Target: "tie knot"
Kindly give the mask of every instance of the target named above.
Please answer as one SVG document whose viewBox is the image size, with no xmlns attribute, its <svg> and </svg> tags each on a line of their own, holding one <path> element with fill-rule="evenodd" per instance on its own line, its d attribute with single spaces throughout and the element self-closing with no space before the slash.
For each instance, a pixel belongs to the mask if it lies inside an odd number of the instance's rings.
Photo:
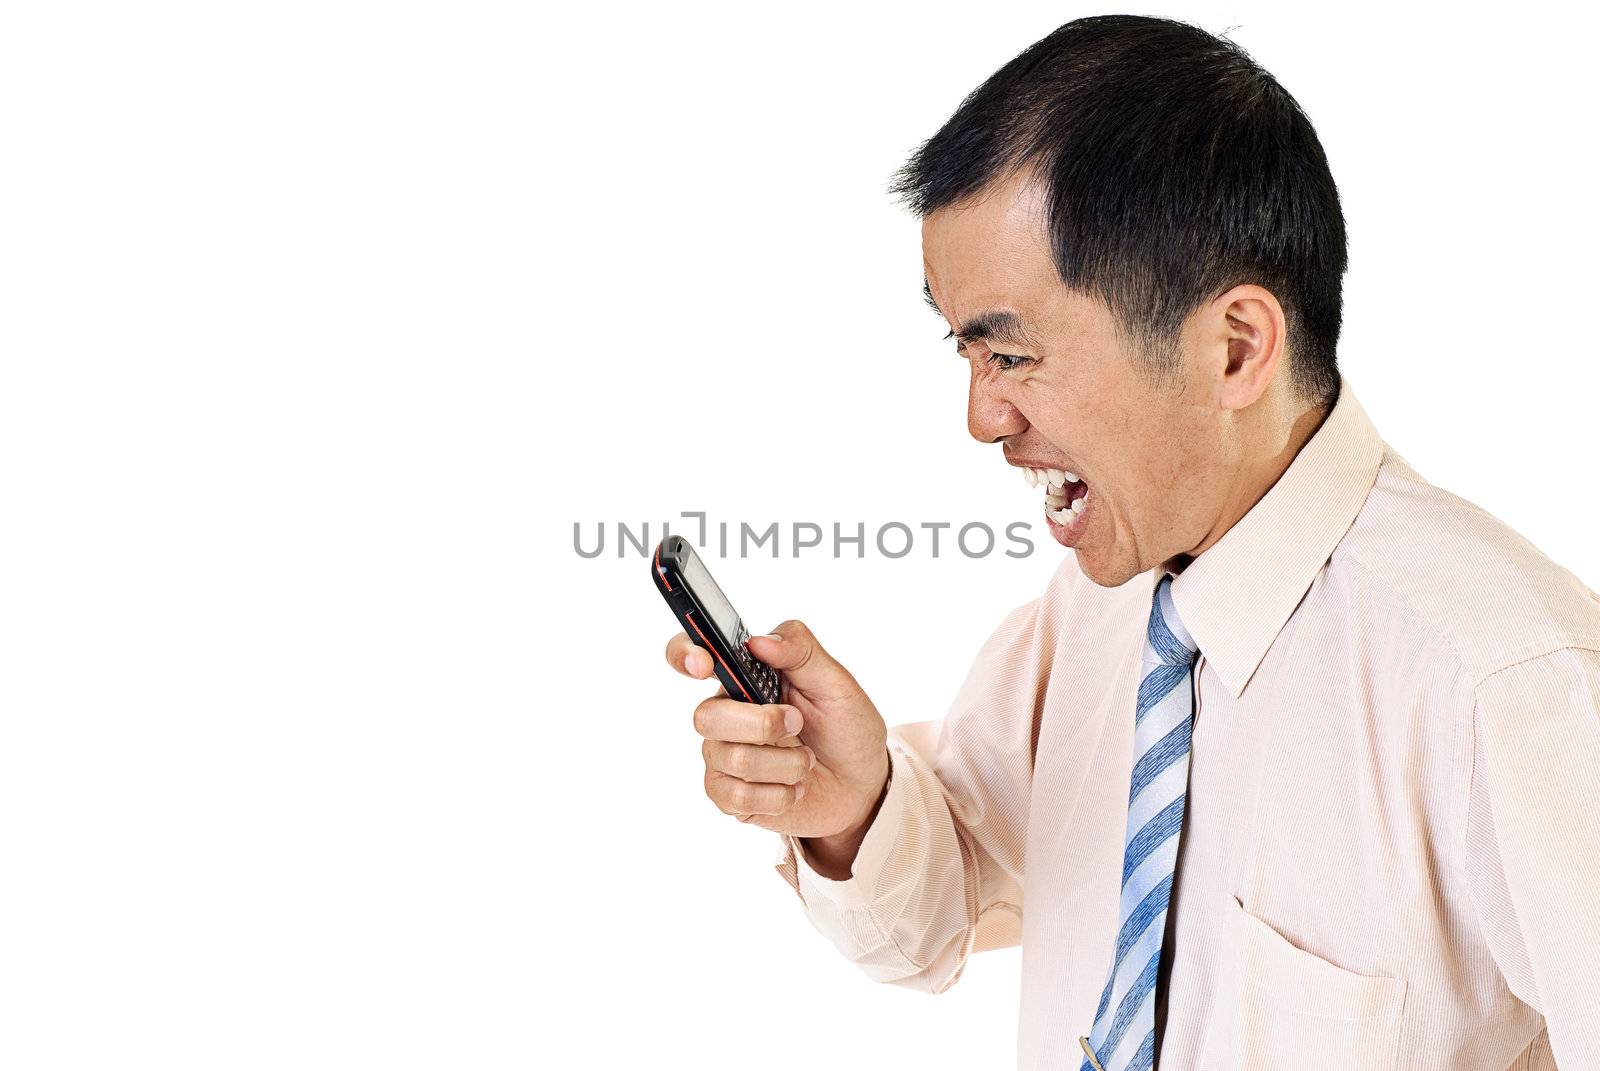
<svg viewBox="0 0 1600 1071">
<path fill-rule="evenodd" d="M 1197 644 L 1179 618 L 1171 593 L 1173 576 L 1169 573 L 1160 580 L 1155 594 L 1146 637 L 1149 645 L 1161 662 L 1168 665 L 1192 665 L 1198 654 Z"/>
</svg>

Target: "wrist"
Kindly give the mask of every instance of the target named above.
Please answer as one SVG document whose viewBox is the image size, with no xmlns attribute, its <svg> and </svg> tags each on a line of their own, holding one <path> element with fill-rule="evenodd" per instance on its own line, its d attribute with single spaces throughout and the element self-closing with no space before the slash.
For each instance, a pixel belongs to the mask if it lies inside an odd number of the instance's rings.
<svg viewBox="0 0 1600 1071">
<path fill-rule="evenodd" d="M 873 804 L 864 817 L 847 829 L 837 834 L 808 838 L 798 838 L 813 869 L 832 880 L 848 880 L 851 876 L 852 865 L 887 796 L 892 775 L 892 764 L 888 763 L 887 749 L 885 755 L 887 768 L 882 786 Z"/>
</svg>

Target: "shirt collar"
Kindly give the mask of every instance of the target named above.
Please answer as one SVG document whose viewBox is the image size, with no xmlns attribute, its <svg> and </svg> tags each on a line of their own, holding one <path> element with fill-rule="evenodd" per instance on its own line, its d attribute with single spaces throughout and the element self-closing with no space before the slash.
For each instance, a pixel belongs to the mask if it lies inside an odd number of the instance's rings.
<svg viewBox="0 0 1600 1071">
<path fill-rule="evenodd" d="M 1165 574 L 1174 574 L 1171 595 L 1178 615 L 1230 693 L 1238 699 L 1270 646 L 1361 509 L 1375 481 L 1385 444 L 1353 393 L 1347 376 L 1341 374 L 1339 394 L 1329 415 L 1264 496 L 1217 541 L 1176 573 L 1165 563 L 1151 571 L 1152 596 Z"/>
</svg>

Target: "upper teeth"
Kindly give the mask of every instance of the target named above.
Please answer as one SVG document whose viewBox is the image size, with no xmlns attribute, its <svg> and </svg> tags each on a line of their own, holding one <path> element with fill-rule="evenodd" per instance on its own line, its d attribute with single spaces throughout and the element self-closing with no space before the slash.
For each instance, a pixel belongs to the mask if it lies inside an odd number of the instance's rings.
<svg viewBox="0 0 1600 1071">
<path fill-rule="evenodd" d="M 1024 468 L 1025 476 L 1031 486 L 1047 485 L 1048 489 L 1057 490 L 1063 488 L 1066 484 L 1079 482 L 1076 474 L 1058 469 L 1042 469 Z"/>
</svg>

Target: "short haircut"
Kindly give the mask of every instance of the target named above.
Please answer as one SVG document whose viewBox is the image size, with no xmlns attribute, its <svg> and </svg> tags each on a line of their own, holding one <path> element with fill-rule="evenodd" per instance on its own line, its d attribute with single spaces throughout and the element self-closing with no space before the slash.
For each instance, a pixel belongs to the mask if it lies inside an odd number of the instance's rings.
<svg viewBox="0 0 1600 1071">
<path fill-rule="evenodd" d="M 897 171 L 889 188 L 921 216 L 963 200 L 1026 166 L 1043 180 L 1053 261 L 1066 287 L 1101 301 L 1155 383 L 1170 382 L 1178 368 L 1178 330 L 1193 309 L 1244 282 L 1270 289 L 1285 311 L 1290 384 L 1301 400 L 1331 406 L 1338 393 L 1337 347 L 1348 246 L 1338 192 L 1314 127 L 1295 99 L 1238 45 L 1185 22 L 1133 15 L 1098 15 L 1066 23 L 1013 58 L 968 95 L 945 124 Z"/>
</svg>

